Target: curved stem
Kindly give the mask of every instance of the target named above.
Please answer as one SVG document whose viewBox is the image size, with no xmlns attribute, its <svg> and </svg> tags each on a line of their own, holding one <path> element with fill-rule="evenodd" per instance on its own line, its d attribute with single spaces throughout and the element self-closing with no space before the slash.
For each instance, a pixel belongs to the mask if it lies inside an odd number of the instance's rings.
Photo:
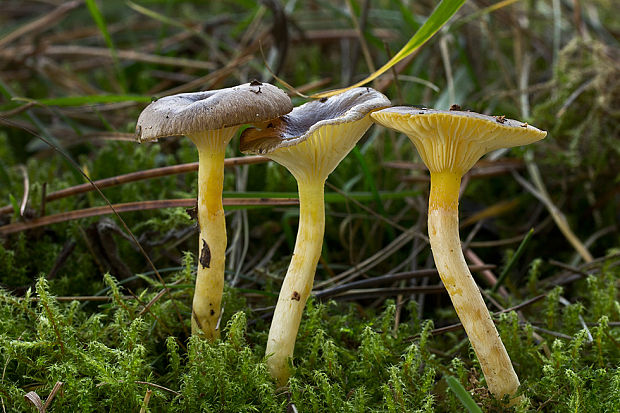
<svg viewBox="0 0 620 413">
<path fill-rule="evenodd" d="M 458 214 L 458 197 L 461 175 L 449 172 L 432 172 L 431 177 L 431 190 L 429 202 L 428 225 L 429 236 L 434 259 L 440 276 L 449 294 L 455 309 L 463 325 L 482 368 L 489 389 L 496 397 L 501 398 L 506 394 L 513 395 L 519 386 L 518 378 L 476 283 L 471 275 L 463 256 L 459 237 Z"/>
<path fill-rule="evenodd" d="M 304 307 L 313 285 L 314 277 L 322 246 L 325 222 L 324 203 L 324 179 L 317 182 L 298 182 L 300 209 L 300 215 L 298 231 L 293 255 L 281 289 L 270 330 L 266 349 L 267 363 L 271 374 L 276 380 L 279 386 L 285 385 L 289 377 L 288 359 L 292 357 L 297 334 Z"/>
<path fill-rule="evenodd" d="M 192 334 L 199 334 L 212 341 L 216 340 L 220 334 L 218 322 L 220 317 L 224 282 L 225 260 L 225 254 L 227 242 L 225 217 L 222 202 L 225 149 L 237 128 L 229 128 L 219 131 L 210 131 L 199 136 L 190 136 L 197 147 L 199 155 L 197 216 L 200 229 L 199 244 L 199 256 L 196 283 L 192 307 Z"/>
</svg>

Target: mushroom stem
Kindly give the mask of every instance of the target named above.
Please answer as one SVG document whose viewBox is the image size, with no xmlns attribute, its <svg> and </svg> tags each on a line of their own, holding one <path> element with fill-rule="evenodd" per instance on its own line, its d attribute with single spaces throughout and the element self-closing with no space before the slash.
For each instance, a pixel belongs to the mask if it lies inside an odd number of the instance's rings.
<svg viewBox="0 0 620 413">
<path fill-rule="evenodd" d="M 189 136 L 197 147 L 199 156 L 197 217 L 200 229 L 199 242 L 199 256 L 196 283 L 192 307 L 192 316 L 191 320 L 192 334 L 202 335 L 210 341 L 216 340 L 219 336 L 218 322 L 221 310 L 221 304 L 224 282 L 225 260 L 225 253 L 227 242 L 225 217 L 222 202 L 222 197 L 224 173 L 224 162 L 226 146 L 238 128 L 231 127 L 220 130 L 211 130 L 198 135 Z"/>
<path fill-rule="evenodd" d="M 325 224 L 324 201 L 324 179 L 315 179 L 307 181 L 298 181 L 299 202 L 300 214 L 298 232 L 292 258 L 282 285 L 269 333 L 266 351 L 268 357 L 267 362 L 271 375 L 276 379 L 278 386 L 285 386 L 291 373 L 288 367 L 288 361 L 293 355 L 296 338 L 303 310 L 312 288 L 316 268 L 321 252 Z"/>
<path fill-rule="evenodd" d="M 428 231 L 435 264 L 479 361 L 489 389 L 496 397 L 501 398 L 506 394 L 513 395 L 519 387 L 519 381 L 512 364 L 481 295 L 479 289 L 468 268 L 463 255 L 459 236 L 458 213 L 458 198 L 461 174 L 452 172 L 431 172 L 431 185 L 428 218 Z"/>
</svg>

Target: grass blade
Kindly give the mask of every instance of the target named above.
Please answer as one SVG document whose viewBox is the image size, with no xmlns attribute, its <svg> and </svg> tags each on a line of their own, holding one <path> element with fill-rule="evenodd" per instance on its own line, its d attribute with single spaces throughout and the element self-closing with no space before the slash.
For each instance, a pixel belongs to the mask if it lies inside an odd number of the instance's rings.
<svg viewBox="0 0 620 413">
<path fill-rule="evenodd" d="M 123 89 L 126 90 L 126 80 L 123 72 L 120 67 L 116 50 L 103 16 L 96 3 L 95 0 L 86 0 L 85 2 L 90 13 L 94 21 L 102 35 L 106 44 L 110 51 L 119 80 Z"/>
<path fill-rule="evenodd" d="M 495 284 L 492 288 L 492 292 L 496 292 L 503 282 L 507 276 L 509 272 L 514 266 L 516 262 L 522 254 L 532 237 L 534 233 L 534 228 L 530 229 L 509 261 L 502 271 Z"/>
<path fill-rule="evenodd" d="M 449 387 L 455 394 L 464 407 L 471 413 L 482 413 L 482 411 L 478 405 L 473 400 L 470 395 L 456 378 L 452 376 L 446 376 L 446 380 Z"/>
<path fill-rule="evenodd" d="M 152 10 L 135 3 L 131 1 L 127 1 L 127 5 L 132 9 L 137 12 L 152 19 L 160 22 L 166 25 L 176 27 L 180 29 L 189 31 L 190 32 L 201 39 L 207 44 L 209 40 L 207 36 L 199 30 L 197 30 L 182 23 L 165 15 Z"/>
<path fill-rule="evenodd" d="M 332 96 L 353 88 L 361 86 L 375 79 L 384 73 L 396 64 L 417 50 L 437 32 L 460 8 L 465 2 L 465 0 L 443 0 L 435 9 L 431 15 L 399 52 L 394 55 L 389 61 L 376 71 L 363 80 L 353 85 L 343 89 L 339 89 L 328 92 L 316 94 L 311 96 L 313 98 L 320 98 Z"/>
</svg>

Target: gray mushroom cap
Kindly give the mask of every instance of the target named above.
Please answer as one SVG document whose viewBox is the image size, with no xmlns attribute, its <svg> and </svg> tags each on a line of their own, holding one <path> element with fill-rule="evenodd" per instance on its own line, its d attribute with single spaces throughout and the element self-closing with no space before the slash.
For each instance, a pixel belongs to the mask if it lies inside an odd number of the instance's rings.
<svg viewBox="0 0 620 413">
<path fill-rule="evenodd" d="M 371 88 L 365 87 L 359 87 L 328 98 L 311 101 L 295 108 L 290 113 L 280 117 L 262 129 L 248 128 L 242 134 L 240 144 L 240 150 L 245 153 L 268 154 L 279 148 L 292 146 L 303 142 L 315 133 L 320 128 L 358 121 L 366 116 L 372 111 L 387 107 L 391 104 L 388 98 L 381 93 Z"/>
<path fill-rule="evenodd" d="M 278 117 L 290 112 L 293 108 L 291 100 L 284 91 L 270 84 L 253 81 L 252 82 L 229 88 L 191 93 L 185 93 L 163 97 L 151 103 L 143 110 L 138 119 L 136 127 L 136 139 L 140 142 L 155 140 L 161 137 L 186 135 L 240 125 L 264 122 Z"/>
</svg>

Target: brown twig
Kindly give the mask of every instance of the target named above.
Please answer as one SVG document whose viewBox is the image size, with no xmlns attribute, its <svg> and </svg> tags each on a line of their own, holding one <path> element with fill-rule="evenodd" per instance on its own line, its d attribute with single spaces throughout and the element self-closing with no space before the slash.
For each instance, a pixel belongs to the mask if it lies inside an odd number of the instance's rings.
<svg viewBox="0 0 620 413">
<path fill-rule="evenodd" d="M 400 294 L 441 294 L 446 293 L 446 290 L 442 283 L 437 285 L 399 288 L 378 288 L 372 289 L 354 290 L 348 293 L 339 295 L 332 297 L 333 300 L 353 300 L 372 299 L 385 296 L 396 296 Z"/>
<path fill-rule="evenodd" d="M 475 265 L 480 266 L 486 265 L 485 264 L 474 251 L 468 248 L 464 252 L 465 257 Z M 485 269 L 480 272 L 488 285 L 493 286 L 497 283 L 497 278 L 494 274 L 490 269 Z M 505 287 L 501 286 L 499 290 L 500 295 L 504 298 L 508 298 L 509 294 Z"/>
<path fill-rule="evenodd" d="M 411 229 L 404 232 L 397 237 L 389 244 L 371 256 L 355 266 L 343 272 L 332 278 L 315 284 L 316 287 L 322 287 L 328 285 L 335 284 L 336 282 L 343 283 L 350 281 L 356 277 L 362 272 L 370 270 L 398 251 L 415 237 L 425 238 L 420 232 L 415 229 Z"/>
<path fill-rule="evenodd" d="M 33 219 L 29 221 L 10 224 L 0 227 L 0 236 L 5 236 L 12 233 L 28 230 L 39 227 L 67 221 L 95 216 L 106 215 L 116 213 L 156 209 L 182 207 L 190 207 L 195 205 L 196 199 L 178 199 L 164 200 L 142 201 L 117 204 L 112 205 L 113 209 L 109 205 L 65 212 Z M 223 200 L 223 206 L 263 206 L 286 205 L 298 205 L 298 198 L 228 198 Z"/>
<path fill-rule="evenodd" d="M 143 305 L 143 309 L 139 312 L 138 317 L 140 317 L 146 313 L 146 312 L 150 312 L 150 307 L 154 304 L 166 293 L 166 288 L 162 288 L 147 304 Z M 182 278 L 170 284 L 172 285 L 176 285 L 182 282 Z"/>
<path fill-rule="evenodd" d="M 126 183 L 166 176 L 191 172 L 198 170 L 198 162 L 155 168 L 93 181 L 94 184 L 100 189 L 121 185 Z M 45 198 L 47 202 L 83 193 L 95 190 L 90 183 L 86 183 L 49 193 Z M 243 157 L 229 158 L 225 160 L 225 166 L 229 167 L 231 166 L 253 164 L 268 162 L 270 160 L 261 156 L 245 156 Z M 12 205 L 6 205 L 0 209 L 0 214 L 12 213 L 13 209 Z"/>
<path fill-rule="evenodd" d="M 146 411 L 148 407 L 152 393 L 152 389 L 148 388 L 145 394 L 142 404 L 142 406 L 139 412 L 142 413 L 146 413 Z"/>
<path fill-rule="evenodd" d="M 182 394 L 178 392 L 163 386 L 159 385 L 158 384 L 144 381 L 135 381 L 135 383 L 139 384 L 143 384 L 151 387 L 169 392 L 177 396 L 182 396 Z"/>
<path fill-rule="evenodd" d="M 212 62 L 195 60 L 184 58 L 155 55 L 131 50 L 116 50 L 116 57 L 122 60 L 126 60 L 149 63 L 160 65 L 176 66 L 213 71 L 216 67 Z M 51 45 L 36 51 L 42 55 L 53 56 L 83 56 L 92 58 L 99 57 L 109 59 L 113 59 L 112 52 L 107 48 L 72 45 Z M 14 58 L 32 54 L 35 50 L 35 46 L 25 46 L 7 49 L 0 53 L 6 59 Z"/>
<path fill-rule="evenodd" d="M 60 381 L 57 381 L 54 386 L 52 390 L 48 396 L 43 407 L 45 411 L 47 409 L 53 400 L 55 396 L 61 388 L 63 386 L 64 382 Z"/>
<path fill-rule="evenodd" d="M 531 299 L 525 301 L 517 305 L 495 313 L 493 314 L 495 315 L 513 311 L 517 311 L 543 299 L 546 298 L 546 294 L 542 294 Z M 458 323 L 435 329 L 431 331 L 430 335 L 438 335 L 446 333 L 451 331 L 455 331 L 463 328 L 462 323 Z M 418 336 L 414 336 L 406 339 L 410 341 L 416 338 Z"/>
<path fill-rule="evenodd" d="M 29 102 L 27 103 L 10 110 L 4 112 L 0 112 L 0 116 L 2 117 L 6 117 L 6 118 L 14 116 L 20 114 L 20 113 L 29 109 L 36 105 L 37 104 L 33 102 Z"/>
<path fill-rule="evenodd" d="M 426 269 L 421 270 L 391 274 L 375 277 L 364 280 L 357 281 L 331 288 L 316 292 L 314 296 L 320 299 L 324 299 L 335 296 L 341 293 L 355 289 L 366 288 L 373 286 L 404 280 L 434 276 L 438 276 L 438 273 L 436 269 Z M 493 265 L 474 265 L 469 267 L 471 271 L 482 271 L 491 269 L 496 267 Z"/>
<path fill-rule="evenodd" d="M 56 22 L 61 19 L 71 10 L 81 5 L 82 1 L 80 0 L 73 0 L 75 1 L 66 2 L 42 17 L 24 25 L 10 33 L 0 39 L 0 48 L 1 48 L 17 39 L 24 37 L 25 35 L 54 27 Z"/>
<path fill-rule="evenodd" d="M 49 280 L 54 278 L 61 267 L 62 267 L 69 256 L 73 251 L 76 245 L 76 241 L 70 240 L 66 242 L 58 256 L 53 266 L 48 273 L 46 278 Z"/>
</svg>

